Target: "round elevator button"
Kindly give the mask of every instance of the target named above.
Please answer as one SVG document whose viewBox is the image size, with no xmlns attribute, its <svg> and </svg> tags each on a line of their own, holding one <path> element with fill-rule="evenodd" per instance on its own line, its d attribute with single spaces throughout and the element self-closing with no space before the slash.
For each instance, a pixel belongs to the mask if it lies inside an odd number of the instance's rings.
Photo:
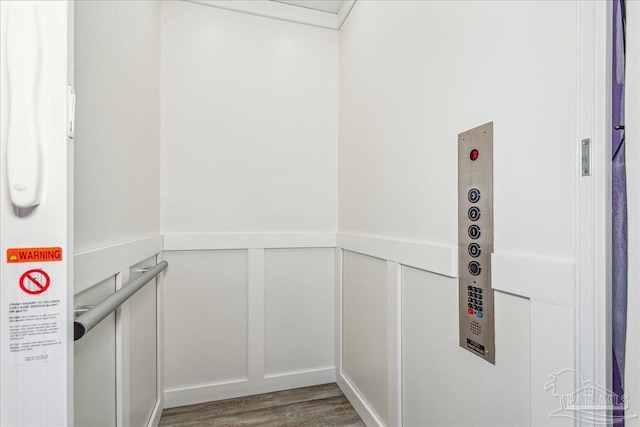
<svg viewBox="0 0 640 427">
<path fill-rule="evenodd" d="M 481 233 L 480 227 L 479 227 L 476 225 L 470 225 L 468 229 L 468 234 L 471 239 L 477 239 L 480 237 Z"/>
<path fill-rule="evenodd" d="M 468 265 L 468 269 L 471 274 L 475 276 L 479 275 L 481 271 L 481 267 L 479 263 L 475 261 L 471 261 Z"/>
<path fill-rule="evenodd" d="M 472 221 L 477 221 L 480 217 L 481 216 L 481 212 L 479 208 L 475 206 L 472 206 L 468 211 L 468 218 Z"/>
<path fill-rule="evenodd" d="M 473 188 L 468 191 L 468 200 L 472 203 L 477 203 L 480 199 L 481 195 L 479 190 L 477 188 Z"/>
<path fill-rule="evenodd" d="M 475 258 L 479 256 L 481 253 L 481 246 L 476 243 L 470 243 L 468 247 L 468 251 L 469 255 Z"/>
</svg>

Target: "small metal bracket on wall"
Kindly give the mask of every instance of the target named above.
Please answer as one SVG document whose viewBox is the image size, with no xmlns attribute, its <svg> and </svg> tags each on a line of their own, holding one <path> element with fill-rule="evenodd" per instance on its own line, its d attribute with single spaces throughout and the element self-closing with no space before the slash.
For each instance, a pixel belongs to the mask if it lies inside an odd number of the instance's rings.
<svg viewBox="0 0 640 427">
<path fill-rule="evenodd" d="M 87 312 L 95 306 L 93 305 L 83 305 L 81 306 L 76 306 L 74 309 L 74 314 L 76 317 L 86 312 Z"/>
<path fill-rule="evenodd" d="M 581 144 L 581 176 L 591 176 L 591 142 L 590 138 L 585 138 L 587 139 L 582 139 Z"/>
</svg>

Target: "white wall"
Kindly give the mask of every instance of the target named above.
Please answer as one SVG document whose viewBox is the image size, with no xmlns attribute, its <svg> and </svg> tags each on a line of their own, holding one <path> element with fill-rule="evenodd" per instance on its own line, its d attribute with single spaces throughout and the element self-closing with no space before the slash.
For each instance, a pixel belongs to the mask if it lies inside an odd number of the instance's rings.
<svg viewBox="0 0 640 427">
<path fill-rule="evenodd" d="M 170 266 L 163 284 L 166 310 L 165 340 L 166 375 L 165 396 L 168 407 L 334 381 L 335 291 L 335 234 L 337 223 L 338 32 L 185 2 L 162 2 L 162 228 L 165 235 L 165 256 Z"/>
<path fill-rule="evenodd" d="M 370 349 L 370 359 L 396 354 L 401 361 L 404 425 L 465 425 L 477 423 L 496 425 L 560 425 L 571 420 L 547 418 L 550 411 L 559 407 L 559 401 L 543 389 L 550 373 L 574 366 L 575 249 L 576 143 L 577 4 L 573 2 L 377 2 L 357 1 L 340 33 L 339 241 L 348 249 L 431 271 L 426 272 L 403 267 L 399 282 L 383 270 L 366 280 L 401 286 L 402 306 L 399 315 L 377 309 L 362 313 L 358 322 L 372 325 L 391 324 L 402 318 L 402 340 Z M 494 122 L 495 251 L 493 285 L 496 290 L 496 366 L 477 360 L 457 346 L 457 280 L 432 274 L 455 276 L 457 233 L 457 134 L 490 121 Z M 396 416 L 385 418 L 385 411 L 392 413 L 399 404 L 393 393 L 383 403 L 369 397 L 367 380 L 378 372 L 355 373 L 364 367 L 350 367 L 348 361 L 356 354 L 348 334 L 349 301 L 368 297 L 366 288 L 349 297 L 360 279 L 373 274 L 344 255 L 343 375 L 352 381 L 340 383 L 357 404 L 371 423 L 398 424 Z"/>
<path fill-rule="evenodd" d="M 166 376 L 164 390 L 166 408 L 335 381 L 334 362 L 334 266 L 335 248 L 298 248 L 293 249 L 277 249 L 166 251 L 163 256 L 170 264 L 164 280 L 165 322 L 165 340 L 164 351 Z"/>
<path fill-rule="evenodd" d="M 77 95 L 75 145 L 75 278 L 76 304 L 95 304 L 139 275 L 138 269 L 155 264 L 156 256 L 162 249 L 160 230 L 160 4 L 156 1 L 77 1 L 75 6 L 75 87 Z M 162 409 L 161 395 L 158 391 L 157 347 L 158 305 L 156 285 L 154 280 L 75 345 L 76 416 L 78 425 L 144 425 L 156 422 Z M 100 349 L 100 359 L 93 358 L 96 348 Z M 96 283 L 110 283 L 108 290 Z M 97 369 L 96 360 L 103 362 Z"/>
<path fill-rule="evenodd" d="M 305 249 L 273 249 L 265 251 L 264 266 L 264 336 L 265 344 L 264 365 L 265 376 L 274 376 L 313 369 L 334 368 L 334 329 L 335 297 L 334 250 L 330 248 L 307 248 Z"/>
<path fill-rule="evenodd" d="M 76 426 L 96 427 L 106 425 L 116 425 L 116 396 L 117 392 L 116 373 L 116 359 L 115 314 L 111 314 L 98 325 L 86 336 L 74 345 L 74 410 L 75 414 L 74 421 Z M 94 304 L 107 297 L 115 291 L 115 278 L 110 278 L 75 296 L 74 301 L 76 305 L 84 306 Z"/>
<path fill-rule="evenodd" d="M 384 350 L 387 344 L 387 300 L 386 261 L 379 259 L 345 251 L 344 256 L 343 279 L 344 277 L 342 334 L 343 340 L 343 369 L 350 382 L 355 385 L 364 398 L 374 409 L 378 416 L 388 425 L 387 390 L 387 355 Z"/>
<path fill-rule="evenodd" d="M 160 47 L 159 29 L 160 21 L 159 3 L 152 1 L 77 1 L 76 6 L 75 48 L 76 127 L 75 176 L 75 247 L 78 252 L 158 234 L 160 230 Z"/>
<path fill-rule="evenodd" d="M 0 425 L 66 425 L 73 422 L 73 365 L 73 342 L 71 338 L 71 309 L 73 290 L 73 240 L 72 213 L 73 193 L 73 144 L 67 136 L 67 85 L 73 83 L 73 69 L 68 69 L 73 57 L 73 43 L 68 30 L 73 24 L 73 2 L 1 1 L 0 6 L 0 252 L 7 253 L 9 248 L 21 248 L 54 246 L 62 248 L 62 258 L 56 262 L 26 264 L 3 262 L 0 268 L 0 419 Z M 47 272 L 51 285 L 37 295 L 27 295 L 17 286 L 23 274 L 34 267 Z M 12 308 L 14 304 L 35 304 L 17 315 Z M 25 351 L 15 351 L 14 345 L 25 346 Z M 10 187 L 26 191 L 15 193 Z M 51 307 L 41 307 L 51 302 Z"/>
<path fill-rule="evenodd" d="M 458 303 L 457 280 L 411 268 L 405 267 L 402 272 L 403 278 L 403 366 L 404 370 L 403 387 L 405 413 L 404 426 L 438 425 L 462 425 L 523 426 L 529 424 L 529 356 L 530 346 L 529 303 L 527 299 L 499 292 L 495 293 L 496 331 L 496 365 L 491 365 L 458 347 Z M 468 386 L 469 391 L 465 390 L 463 384 Z"/>
<path fill-rule="evenodd" d="M 323 231 L 335 231 L 337 224 L 337 32 L 184 2 L 162 2 L 162 225 L 164 233 Z"/>
<path fill-rule="evenodd" d="M 165 311 L 165 385 L 167 389 L 172 389 L 246 379 L 248 366 L 247 349 L 248 342 L 247 303 L 248 261 L 246 251 L 228 251 L 166 252 L 163 256 L 170 266 L 166 276 L 165 297 L 166 304 Z"/>
<path fill-rule="evenodd" d="M 163 314 L 157 310 L 158 302 L 157 280 L 153 279 L 128 300 L 120 311 L 126 310 L 128 328 L 125 335 L 126 343 L 125 347 L 127 364 L 126 393 L 126 406 L 131 426 L 143 426 L 154 421 L 154 411 L 161 412 L 162 408 L 158 409 L 160 392 L 158 381 L 159 377 L 158 362 L 159 345 L 158 334 L 158 316 Z M 156 265 L 156 257 L 154 256 L 131 267 L 130 271 L 129 280 L 135 280 L 143 274 L 145 268 L 150 268 Z"/>
<path fill-rule="evenodd" d="M 497 250 L 541 254 L 572 259 L 574 255 L 573 227 L 566 227 L 574 221 L 574 171 L 571 167 L 574 154 L 576 22 L 574 2 L 365 2 L 356 3 L 340 34 L 340 232 L 355 233 L 456 245 L 457 239 L 457 133 L 493 120 L 495 128 L 495 242 Z M 554 206 L 553 216 L 544 210 Z"/>
</svg>

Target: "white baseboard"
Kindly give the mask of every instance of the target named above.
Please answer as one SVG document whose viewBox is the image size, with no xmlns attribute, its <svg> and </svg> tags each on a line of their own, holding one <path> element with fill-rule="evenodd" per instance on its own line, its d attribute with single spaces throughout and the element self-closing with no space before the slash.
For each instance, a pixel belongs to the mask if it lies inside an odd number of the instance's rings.
<svg viewBox="0 0 640 427">
<path fill-rule="evenodd" d="M 164 407 L 162 399 L 158 399 L 151 414 L 150 418 L 148 422 L 147 427 L 156 427 L 159 425 L 160 419 L 161 418 Z"/>
<path fill-rule="evenodd" d="M 335 382 L 335 368 L 330 368 L 270 376 L 254 381 L 242 379 L 219 383 L 165 390 L 164 397 L 165 408 L 175 407 L 246 396 L 329 383 Z"/>
<path fill-rule="evenodd" d="M 381 419 L 376 414 L 368 403 L 355 387 L 344 373 L 337 375 L 337 384 L 356 411 L 367 427 L 384 427 L 385 425 Z"/>
</svg>

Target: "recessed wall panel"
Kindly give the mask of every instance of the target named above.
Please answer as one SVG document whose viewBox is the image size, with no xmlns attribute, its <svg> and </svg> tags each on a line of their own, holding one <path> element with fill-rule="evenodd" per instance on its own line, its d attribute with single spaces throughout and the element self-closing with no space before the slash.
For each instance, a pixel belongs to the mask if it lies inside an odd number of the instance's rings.
<svg viewBox="0 0 640 427">
<path fill-rule="evenodd" d="M 438 275 L 407 267 L 402 268 L 402 336 L 403 418 L 405 426 L 454 425 L 529 426 L 529 372 L 530 367 L 529 352 L 529 299 L 495 291 L 496 360 L 493 366 L 458 345 L 458 302 L 457 279 Z"/>
<path fill-rule="evenodd" d="M 216 251 L 199 251 L 167 252 L 163 255 L 169 264 L 164 277 L 165 331 L 165 390 L 247 378 L 247 285 L 248 279 L 246 250 Z"/>
<path fill-rule="evenodd" d="M 116 335 L 115 314 L 112 313 L 96 326 L 85 336 L 80 340 L 74 342 L 74 417 L 75 425 L 89 427 L 116 426 Z M 112 277 L 76 295 L 74 299 L 75 306 L 83 306 L 94 305 L 115 292 L 115 278 Z"/>
<path fill-rule="evenodd" d="M 335 248 L 309 248 L 307 249 L 286 249 L 266 250 L 264 267 L 265 305 L 265 376 L 330 367 L 334 366 L 335 278 L 334 272 L 335 258 Z"/>
<path fill-rule="evenodd" d="M 153 279 L 142 288 L 128 300 L 129 316 L 129 350 L 130 418 L 132 426 L 143 426 L 147 424 L 153 411 L 157 398 L 157 316 L 156 279 Z M 143 274 L 142 268 L 155 266 L 157 260 L 153 257 L 132 267 L 130 274 L 130 280 L 134 280 Z"/>
<path fill-rule="evenodd" d="M 343 263 L 343 371 L 352 383 L 380 418 L 387 420 L 387 272 L 385 260 L 345 251 Z"/>
</svg>

